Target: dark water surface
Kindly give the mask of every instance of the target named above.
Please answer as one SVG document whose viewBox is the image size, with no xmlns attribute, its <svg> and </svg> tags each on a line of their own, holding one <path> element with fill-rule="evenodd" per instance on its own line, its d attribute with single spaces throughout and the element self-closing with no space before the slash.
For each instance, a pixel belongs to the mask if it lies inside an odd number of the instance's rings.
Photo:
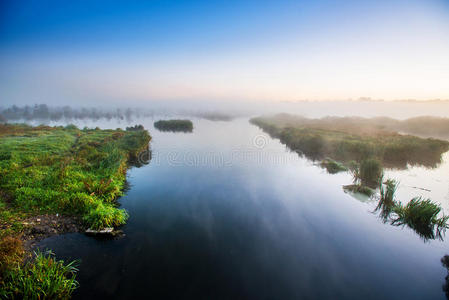
<svg viewBox="0 0 449 300">
<path fill-rule="evenodd" d="M 162 133 L 153 129 L 151 120 L 143 122 L 152 135 L 152 162 L 140 168 L 132 168 L 128 173 L 130 188 L 120 202 L 130 215 L 129 223 L 122 228 L 127 236 L 116 240 L 99 240 L 80 234 L 70 234 L 49 238 L 41 242 L 41 248 L 52 248 L 59 259 L 82 259 L 78 276 L 80 287 L 73 296 L 78 299 L 138 299 L 142 298 L 167 299 L 445 299 L 442 287 L 446 273 L 440 262 L 441 257 L 449 252 L 448 243 L 440 241 L 423 242 L 412 230 L 383 224 L 373 211 L 376 203 L 360 201 L 342 191 L 342 185 L 352 183 L 349 174 L 329 175 L 321 168 L 291 152 L 244 119 L 239 119 L 229 122 L 214 122 L 194 119 L 194 133 Z"/>
</svg>

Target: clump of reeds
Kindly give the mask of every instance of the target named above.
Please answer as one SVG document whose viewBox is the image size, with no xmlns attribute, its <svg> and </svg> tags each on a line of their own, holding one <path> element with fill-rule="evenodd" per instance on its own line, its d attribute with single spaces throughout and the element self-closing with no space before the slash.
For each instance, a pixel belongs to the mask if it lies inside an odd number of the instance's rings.
<svg viewBox="0 0 449 300">
<path fill-rule="evenodd" d="M 376 211 L 380 211 L 380 216 L 384 221 L 396 226 L 402 226 L 406 225 L 412 229 L 421 236 L 425 240 L 433 239 L 437 238 L 442 239 L 446 229 L 448 228 L 448 223 L 449 217 L 443 214 L 440 216 L 442 209 L 440 205 L 433 202 L 429 199 L 424 199 L 421 197 L 416 197 L 410 200 L 405 206 L 403 205 L 395 199 L 395 194 L 398 184 L 395 180 L 387 180 L 384 184 L 380 184 L 380 196 Z"/>
<path fill-rule="evenodd" d="M 9 270 L 4 280 L 3 286 L 0 290 L 0 298 L 11 299 L 69 299 L 74 290 L 78 287 L 78 283 L 75 278 L 78 270 L 76 267 L 77 261 L 66 264 L 61 260 L 56 260 L 52 252 L 49 251 L 44 253 L 40 252 L 35 253 L 35 258 L 31 261 L 27 262 L 23 266 L 19 264 L 14 268 Z"/>
<path fill-rule="evenodd" d="M 442 210 L 441 206 L 433 202 L 429 199 L 424 199 L 420 197 L 415 197 L 404 206 L 397 204 L 394 209 L 396 217 L 392 222 L 393 225 L 406 225 L 413 229 L 425 239 L 433 239 L 437 238 L 441 239 L 445 231 L 448 227 L 447 222 L 449 220 L 449 216 L 442 215 L 440 218 L 439 215 Z"/>
</svg>

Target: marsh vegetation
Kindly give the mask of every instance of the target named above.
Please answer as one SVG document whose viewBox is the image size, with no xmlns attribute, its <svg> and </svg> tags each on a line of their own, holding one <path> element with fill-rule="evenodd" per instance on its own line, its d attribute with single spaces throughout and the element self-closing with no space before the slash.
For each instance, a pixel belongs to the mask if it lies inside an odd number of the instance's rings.
<svg viewBox="0 0 449 300">
<path fill-rule="evenodd" d="M 348 118 L 337 118 L 309 119 L 297 116 L 282 114 L 271 117 L 262 117 L 250 119 L 252 123 L 258 126 L 274 137 L 278 138 L 291 149 L 300 153 L 313 160 L 320 160 L 327 157 L 337 161 L 346 163 L 353 161 L 360 163 L 364 160 L 374 158 L 380 161 L 384 167 L 397 168 L 405 168 L 409 165 L 422 165 L 428 167 L 436 167 L 441 161 L 441 154 L 449 150 L 449 142 L 432 138 L 422 138 L 410 135 L 404 135 L 387 126 L 377 126 L 378 119 Z"/>
<path fill-rule="evenodd" d="M 18 264 L 12 267 L 7 269 L 2 278 L 2 287 L 0 290 L 0 298 L 5 299 L 70 299 L 73 292 L 78 286 L 76 279 L 77 267 L 77 260 L 66 264 L 61 260 L 57 260 L 52 252 L 49 251 L 44 253 L 39 252 L 34 253 L 33 258 L 22 265 Z"/>
<path fill-rule="evenodd" d="M 174 119 L 172 120 L 160 120 L 154 123 L 154 127 L 160 131 L 181 132 L 192 132 L 193 130 L 193 123 L 189 120 L 178 119 Z"/>
<path fill-rule="evenodd" d="M 398 186 L 397 182 L 393 180 L 388 180 L 380 184 L 380 196 L 376 211 L 379 211 L 379 215 L 384 222 L 397 226 L 407 226 L 415 231 L 419 236 L 425 240 L 442 239 L 445 232 L 448 227 L 449 216 L 443 215 L 441 206 L 428 199 L 424 199 L 421 197 L 416 197 L 407 202 L 405 205 L 396 199 L 395 193 Z"/>
</svg>

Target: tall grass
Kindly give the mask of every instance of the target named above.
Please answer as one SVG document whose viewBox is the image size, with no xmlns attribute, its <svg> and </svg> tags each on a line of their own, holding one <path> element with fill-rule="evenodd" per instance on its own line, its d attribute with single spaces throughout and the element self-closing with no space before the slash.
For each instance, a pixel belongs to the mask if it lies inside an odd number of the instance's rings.
<svg viewBox="0 0 449 300">
<path fill-rule="evenodd" d="M 449 220 L 449 216 L 442 215 L 440 218 L 439 215 L 442 210 L 440 205 L 434 203 L 429 199 L 423 199 L 420 197 L 416 197 L 411 200 L 404 206 L 397 204 L 394 209 L 397 216 L 392 220 L 392 225 L 407 225 L 418 233 L 425 239 L 433 239 L 437 238 L 442 239 L 445 231 L 448 227 L 447 222 Z"/>
<path fill-rule="evenodd" d="M 392 180 L 387 180 L 384 185 L 380 184 L 380 198 L 375 211 L 380 211 L 380 216 L 384 222 L 390 222 L 390 224 L 397 226 L 407 226 L 412 229 L 425 240 L 434 239 L 442 239 L 445 232 L 448 227 L 449 216 L 442 214 L 442 209 L 440 205 L 433 202 L 429 199 L 423 199 L 420 197 L 416 197 L 410 200 L 405 206 L 403 205 L 395 199 L 395 193 L 398 185 L 396 181 Z"/>
<path fill-rule="evenodd" d="M 52 252 L 37 252 L 34 259 L 26 263 L 22 266 L 20 265 L 8 271 L 4 281 L 3 286 L 0 290 L 0 297 L 4 299 L 69 299 L 74 290 L 79 286 L 76 280 L 77 262 L 75 261 L 66 264 L 61 260 L 56 260 Z"/>
</svg>

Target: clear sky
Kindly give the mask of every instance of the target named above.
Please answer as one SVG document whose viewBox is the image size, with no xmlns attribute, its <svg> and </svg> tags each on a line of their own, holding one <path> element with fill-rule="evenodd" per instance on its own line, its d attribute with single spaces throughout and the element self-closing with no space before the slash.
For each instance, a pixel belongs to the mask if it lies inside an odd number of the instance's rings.
<svg viewBox="0 0 449 300">
<path fill-rule="evenodd" d="M 0 0 L 0 103 L 55 103 L 124 101 L 141 102 L 148 100 L 260 100 L 341 99 L 365 97 L 389 99 L 414 99 L 449 98 L 449 1 L 436 0 L 314 1 L 141 1 L 91 1 Z"/>
</svg>

